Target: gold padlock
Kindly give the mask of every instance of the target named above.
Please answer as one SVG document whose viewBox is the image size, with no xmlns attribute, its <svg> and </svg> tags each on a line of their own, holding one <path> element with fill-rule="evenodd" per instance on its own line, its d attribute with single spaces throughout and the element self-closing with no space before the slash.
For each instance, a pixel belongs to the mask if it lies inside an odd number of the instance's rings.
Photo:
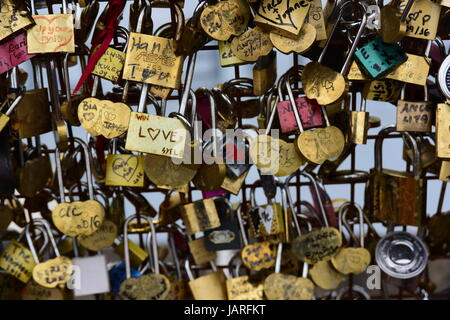
<svg viewBox="0 0 450 320">
<path fill-rule="evenodd" d="M 207 274 L 195 279 L 191 271 L 189 259 L 187 259 L 185 263 L 185 267 L 189 278 L 189 286 L 195 300 L 227 300 L 226 281 L 225 275 L 222 270 L 218 270 L 214 262 L 210 262 L 213 272 Z"/>
<path fill-rule="evenodd" d="M 186 227 L 186 232 L 190 235 L 207 230 L 216 228 L 220 226 L 220 222 L 214 200 L 210 198 L 211 199 L 206 199 L 200 200 L 181 206 L 181 216 Z"/>
<path fill-rule="evenodd" d="M 420 178 L 421 174 L 419 149 L 416 142 L 408 132 L 402 133 L 414 150 L 414 158 L 413 163 L 414 173 L 400 172 L 382 168 L 382 143 L 385 136 L 395 131 L 395 127 L 391 126 L 380 131 L 375 143 L 375 169 L 371 169 L 371 176 L 369 184 L 369 211 L 376 219 L 402 225 L 422 226 L 425 222 L 426 210 L 426 181 Z"/>
</svg>

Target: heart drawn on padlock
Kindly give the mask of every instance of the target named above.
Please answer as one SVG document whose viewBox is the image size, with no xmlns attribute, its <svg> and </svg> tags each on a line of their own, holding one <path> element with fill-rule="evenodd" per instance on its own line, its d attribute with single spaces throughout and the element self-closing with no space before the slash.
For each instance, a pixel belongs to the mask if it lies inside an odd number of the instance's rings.
<svg viewBox="0 0 450 320">
<path fill-rule="evenodd" d="M 85 98 L 78 106 L 78 117 L 84 129 L 94 136 L 102 135 L 108 139 L 119 137 L 127 131 L 131 113 L 131 109 L 124 103 L 116 103 L 106 100 L 101 100 L 94 98 Z"/>
<path fill-rule="evenodd" d="M 72 272 L 72 261 L 70 258 L 63 256 L 58 257 L 36 265 L 33 270 L 33 279 L 40 285 L 47 288 L 54 288 L 59 285 L 64 285 L 68 281 L 71 276 Z"/>
<path fill-rule="evenodd" d="M 130 181 L 134 174 L 137 169 L 139 163 L 139 159 L 138 156 L 135 155 L 131 156 L 126 160 L 122 158 L 118 158 L 113 161 L 112 168 L 113 172 L 127 181 Z"/>
<path fill-rule="evenodd" d="M 73 237 L 80 235 L 90 235 L 97 231 L 103 222 L 105 215 L 104 207 L 97 200 L 89 200 L 82 202 L 60 203 L 52 210 L 52 220 L 58 230 L 67 235 Z"/>
<path fill-rule="evenodd" d="M 312 281 L 307 278 L 300 278 L 293 275 L 288 275 L 280 273 L 272 273 L 265 279 L 264 284 L 264 292 L 268 300 L 311 300 L 314 294 L 314 285 Z"/>
<path fill-rule="evenodd" d="M 161 131 L 160 129 L 147 128 L 149 129 L 147 130 L 150 138 L 154 141 L 159 135 Z"/>
<path fill-rule="evenodd" d="M 28 52 L 33 53 L 69 52 L 74 52 L 74 37 L 73 14 L 53 14 L 49 15 L 34 15 L 33 18 L 36 23 L 37 24 L 28 31 Z"/>
<path fill-rule="evenodd" d="M 274 211 L 272 206 L 268 205 L 268 206 L 264 208 L 262 207 L 258 207 L 258 214 L 262 222 L 265 229 L 268 234 L 271 234 L 271 231 L 274 218 Z"/>
<path fill-rule="evenodd" d="M 120 287 L 120 294 L 123 299 L 132 300 L 165 300 L 167 297 L 171 289 L 171 285 L 169 280 L 164 275 L 158 274 L 148 274 L 140 277 L 127 279 L 123 281 Z"/>
</svg>

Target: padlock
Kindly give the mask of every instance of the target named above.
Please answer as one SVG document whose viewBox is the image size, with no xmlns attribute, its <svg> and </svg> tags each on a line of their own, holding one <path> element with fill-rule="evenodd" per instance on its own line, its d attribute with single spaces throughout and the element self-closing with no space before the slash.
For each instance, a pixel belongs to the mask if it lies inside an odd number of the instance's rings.
<svg viewBox="0 0 450 320">
<path fill-rule="evenodd" d="M 194 10 L 191 18 L 186 21 L 185 27 L 182 35 L 180 41 L 180 45 L 176 49 L 175 53 L 178 55 L 190 56 L 199 50 L 203 46 L 212 40 L 208 36 L 203 30 L 200 25 L 200 17 L 202 12 L 204 8 L 207 3 L 206 1 L 200 1 Z M 219 49 L 220 47 L 220 41 L 219 43 Z"/>
<path fill-rule="evenodd" d="M 308 22 L 313 25 L 316 30 L 316 41 L 320 41 L 328 39 L 327 38 L 327 34 L 325 18 L 321 0 L 314 0 L 310 2 L 310 7 L 308 15 Z"/>
<path fill-rule="evenodd" d="M 264 291 L 263 290 L 263 284 L 257 277 L 253 277 L 248 275 L 240 275 L 240 271 L 242 264 L 242 260 L 233 258 L 235 257 L 239 258 L 239 253 L 229 260 L 228 269 L 233 277 L 227 277 L 226 284 L 228 300 L 263 300 Z M 234 260 L 236 260 L 236 265 L 233 272 L 231 267 Z"/>
<path fill-rule="evenodd" d="M 167 192 L 162 202 L 159 207 L 159 215 L 157 223 L 162 226 L 172 224 L 181 218 L 180 210 L 180 206 L 186 203 L 183 196 L 178 192 L 172 190 Z"/>
<path fill-rule="evenodd" d="M 176 14 L 177 19 L 175 39 L 169 39 L 158 36 L 148 35 L 139 33 L 142 29 L 142 22 L 145 11 L 144 6 L 140 11 L 139 16 L 140 18 L 135 32 L 130 33 L 129 43 L 127 51 L 124 69 L 122 77 L 123 79 L 132 81 L 143 82 L 144 86 L 150 84 L 171 88 L 179 88 L 183 61 L 183 56 L 175 56 L 175 48 L 180 39 L 182 32 L 182 28 L 184 25 L 184 16 L 180 7 L 174 2 L 172 7 Z M 153 48 L 152 52 L 146 52 L 149 47 Z M 150 62 L 148 61 L 162 61 L 162 63 Z M 156 60 L 150 57 L 159 56 Z"/>
<path fill-rule="evenodd" d="M 270 116 L 264 133 L 259 135 L 251 140 L 250 145 L 250 156 L 252 161 L 261 172 L 266 175 L 284 176 L 296 171 L 301 166 L 304 164 L 304 160 L 295 149 L 294 143 L 284 141 L 278 138 L 279 130 L 272 130 L 272 126 L 277 110 L 276 106 L 280 100 L 279 96 L 276 97 L 275 101 L 272 101 L 272 92 L 268 97 L 270 112 Z M 278 81 L 282 81 L 283 77 Z"/>
<path fill-rule="evenodd" d="M 67 52 L 75 52 L 74 21 L 74 17 L 72 13 L 68 13 L 67 0 L 62 0 L 62 14 L 37 15 L 34 5 L 34 0 L 32 0 L 33 5 L 32 16 L 36 24 L 31 28 L 27 30 L 28 53 L 44 53 Z"/>
<path fill-rule="evenodd" d="M 298 36 L 310 8 L 310 1 L 300 1 L 295 3 L 291 3 L 287 0 L 283 0 L 276 2 L 276 3 L 270 0 L 262 0 L 260 3 L 255 13 L 254 22 L 259 25 L 282 34 L 288 37 L 294 37 Z"/>
<path fill-rule="evenodd" d="M 11 125 L 14 130 L 18 131 L 19 137 L 22 139 L 40 135 L 52 131 L 52 118 L 49 106 L 48 94 L 47 89 L 43 87 L 42 78 L 38 75 L 42 74 L 42 66 L 33 59 L 32 62 L 34 71 L 36 75 L 34 83 L 34 89 L 25 91 L 22 99 L 16 108 L 11 120 Z"/>
<path fill-rule="evenodd" d="M 426 84 L 424 87 L 424 101 L 405 101 L 405 92 L 407 84 L 404 84 L 403 88 L 401 92 L 401 100 L 398 101 L 397 106 L 397 122 L 396 127 L 397 131 L 430 132 L 432 124 L 433 118 L 432 114 L 434 109 L 432 101 L 428 101 L 428 87 Z"/>
<path fill-rule="evenodd" d="M 327 40 L 326 44 L 317 61 L 311 62 L 306 65 L 302 74 L 302 84 L 307 97 L 311 99 L 316 99 L 319 104 L 324 105 L 330 104 L 339 100 L 343 97 L 347 90 L 348 84 L 343 75 L 346 75 L 349 68 L 355 51 L 365 27 L 367 19 L 365 12 L 365 8 L 359 3 L 358 4 L 363 10 L 363 16 L 361 20 L 357 35 L 348 53 L 345 61 L 340 73 L 338 73 L 332 69 L 323 65 L 322 62 L 326 52 L 330 45 L 333 35 L 339 23 L 345 8 L 349 5 L 354 5 L 350 2 L 346 2 L 340 9 L 338 18 Z"/>
<path fill-rule="evenodd" d="M 218 155 L 218 135 L 216 125 L 216 102 L 212 92 L 206 88 L 198 88 L 195 95 L 205 95 L 209 98 L 211 120 L 210 139 L 205 144 L 203 152 L 203 161 L 192 181 L 197 188 L 204 191 L 210 191 L 218 189 L 224 181 L 226 173 L 226 167 L 223 158 Z"/>
<path fill-rule="evenodd" d="M 293 275 L 284 274 L 280 272 L 281 268 L 281 260 L 283 243 L 278 243 L 277 260 L 275 267 L 275 273 L 270 274 L 264 281 L 264 292 L 267 299 L 272 300 L 311 300 L 314 295 L 314 283 L 306 277 L 302 277 L 300 278 Z M 307 270 L 307 264 L 305 264 Z"/>
<path fill-rule="evenodd" d="M 203 199 L 181 206 L 181 216 L 186 227 L 186 232 L 190 235 L 219 227 L 220 225 L 220 219 L 219 219 L 215 204 L 213 199 Z"/>
<path fill-rule="evenodd" d="M 245 61 L 240 59 L 232 52 L 231 47 L 231 40 L 226 40 L 228 41 L 218 41 L 219 49 L 219 55 L 221 67 L 237 66 L 245 64 L 249 63 Z"/>
<path fill-rule="evenodd" d="M 362 98 L 361 107 L 359 111 L 351 111 L 351 115 L 350 122 L 351 133 L 349 139 L 352 142 L 356 144 L 367 144 L 367 135 L 369 127 L 369 114 L 366 110 L 367 99 Z"/>
<path fill-rule="evenodd" d="M 294 238 L 291 244 L 291 249 L 295 257 L 299 260 L 310 264 L 314 264 L 318 262 L 327 262 L 335 256 L 342 245 L 342 234 L 335 228 L 330 226 L 330 219 L 326 212 L 318 184 L 311 174 L 304 172 L 300 172 L 300 175 L 309 178 L 312 184 L 311 192 L 318 200 L 320 217 L 319 217 L 322 227 L 318 230 L 312 231 Z M 290 180 L 294 177 L 294 173 L 285 180 L 285 189 L 287 190 Z M 294 202 L 289 198 L 291 193 L 287 192 L 288 198 L 288 204 L 292 204 Z"/>
<path fill-rule="evenodd" d="M 214 261 L 217 257 L 217 253 L 214 251 L 207 250 L 205 246 L 205 238 L 204 236 L 194 239 L 190 236 L 188 236 L 189 241 L 188 242 L 189 249 L 194 261 L 196 265 L 201 265 L 209 262 L 210 261 Z"/>
<path fill-rule="evenodd" d="M 250 9 L 248 3 L 242 0 L 224 0 L 214 4 L 209 4 L 203 8 L 200 18 L 200 23 L 205 33 L 209 35 L 212 39 L 227 41 L 232 36 L 238 36 L 246 30 L 250 16 Z"/>
<path fill-rule="evenodd" d="M 395 103 L 399 99 L 401 90 L 401 85 L 396 81 L 388 79 L 384 79 L 382 80 L 376 80 L 369 82 L 367 82 L 364 86 L 362 93 L 363 98 L 367 100 L 380 101 Z"/>
<path fill-rule="evenodd" d="M 239 232 L 239 227 L 237 218 L 230 201 L 224 197 L 218 197 L 213 199 L 220 218 L 220 226 L 217 228 L 204 231 L 205 241 L 205 248 L 210 251 L 215 251 L 239 249 L 241 248 L 241 244 Z"/>
<path fill-rule="evenodd" d="M 50 186 L 50 183 L 53 177 L 50 158 L 48 154 L 43 154 L 42 151 L 48 149 L 40 144 L 38 140 L 38 145 L 34 148 L 30 149 L 30 155 L 23 165 L 17 170 L 18 182 L 17 190 L 18 190 L 20 194 L 26 197 L 31 198 L 35 196 L 45 188 Z"/>
<path fill-rule="evenodd" d="M 375 168 L 371 170 L 371 176 L 369 184 L 369 211 L 373 218 L 383 221 L 387 221 L 395 224 L 421 226 L 425 223 L 425 218 L 426 208 L 425 204 L 426 198 L 426 181 L 421 178 L 420 155 L 416 140 L 414 140 L 408 132 L 402 133 L 414 151 L 413 167 L 414 173 L 407 173 L 384 169 L 382 167 L 382 143 L 385 136 L 395 131 L 395 127 L 391 126 L 381 130 L 375 142 Z M 396 190 L 396 192 L 391 191 Z"/>
<path fill-rule="evenodd" d="M 358 211 L 359 223 L 359 243 L 359 247 L 354 248 L 348 247 L 341 248 L 337 255 L 332 258 L 331 261 L 336 270 L 345 275 L 352 274 L 359 274 L 365 271 L 371 262 L 371 256 L 369 251 L 364 246 L 364 220 L 362 208 L 359 205 L 346 202 L 339 208 L 339 229 L 342 234 L 343 230 L 343 225 L 345 225 L 352 238 L 356 238 L 352 229 L 348 224 L 347 215 L 351 207 L 353 207 Z"/>
<path fill-rule="evenodd" d="M 256 62 L 253 68 L 253 94 L 259 96 L 261 95 L 274 85 L 277 76 L 276 51 L 271 51 L 268 55 L 260 57 Z"/>
<path fill-rule="evenodd" d="M 1 2 L 0 7 L 0 18 L 1 24 L 0 24 L 2 32 L 0 32 L 0 41 L 7 37 L 28 26 L 30 26 L 33 24 L 33 20 L 30 15 L 26 8 L 25 3 L 11 0 L 6 0 Z"/>
<path fill-rule="evenodd" d="M 45 262 L 40 262 L 30 234 L 30 224 L 27 224 L 25 234 L 29 246 L 36 264 L 33 269 L 33 280 L 40 285 L 47 288 L 54 288 L 58 286 L 64 288 L 67 282 L 71 277 L 73 270 L 72 262 L 70 258 L 63 256 L 61 256 L 51 230 L 50 224 L 44 219 L 33 219 L 33 223 L 40 224 L 44 227 L 44 231 L 47 235 L 49 239 L 56 257 Z"/>
<path fill-rule="evenodd" d="M 20 96 L 16 97 L 9 107 L 5 113 L 0 113 L 0 132 L 2 131 L 9 122 L 10 120 L 10 116 L 19 103 L 23 98 L 23 95 L 18 95 Z M 8 102 L 6 99 L 5 103 Z"/>
<path fill-rule="evenodd" d="M 316 127 L 325 126 L 325 120 L 320 106 L 315 99 L 309 99 L 305 96 L 302 96 L 295 99 L 298 112 L 302 123 L 303 129 L 310 129 Z M 278 115 L 282 132 L 286 133 L 299 130 L 290 100 L 286 100 L 280 95 L 280 101 L 277 105 Z M 278 87 L 278 95 L 282 94 L 282 88 Z M 293 92 L 291 87 L 287 85 L 286 90 Z M 299 94 L 302 94 L 304 90 L 300 90 Z"/>
<path fill-rule="evenodd" d="M 105 184 L 108 186 L 116 186 L 139 187 L 144 187 L 144 175 L 143 156 L 131 154 L 117 154 L 116 151 L 117 138 L 112 141 L 112 148 L 111 153 L 107 155 L 106 164 L 106 177 Z"/>
<path fill-rule="evenodd" d="M 191 290 L 193 296 L 195 300 L 227 300 L 226 281 L 225 275 L 222 270 L 218 270 L 214 262 L 210 261 L 213 272 L 199 277 L 195 279 L 191 270 L 189 258 L 185 260 L 185 269 L 189 279 L 189 286 Z"/>
<path fill-rule="evenodd" d="M 78 138 L 74 138 L 74 141 L 78 143 L 83 148 L 86 169 L 89 200 L 85 201 L 78 201 L 66 203 L 63 181 L 63 177 L 61 168 L 60 153 L 57 148 L 55 153 L 56 169 L 60 200 L 58 200 L 58 204 L 52 211 L 52 220 L 57 229 L 66 235 L 74 237 L 81 234 L 90 235 L 96 231 L 103 222 L 105 215 L 105 210 L 102 204 L 95 199 L 91 170 L 89 159 L 90 156 L 88 147 L 84 141 Z"/>
<path fill-rule="evenodd" d="M 126 55 L 124 51 L 126 50 L 129 36 L 125 30 L 118 28 L 115 34 L 115 39 L 116 45 L 108 47 L 101 57 L 97 62 L 92 72 L 92 74 L 108 80 L 114 83 L 118 83 L 121 78 L 125 61 L 125 57 Z M 120 38 L 124 39 L 124 43 L 118 43 Z"/>
<path fill-rule="evenodd" d="M 334 160 L 339 157 L 343 150 L 345 142 L 345 138 L 339 128 L 331 125 L 330 124 L 325 107 L 322 105 L 321 107 L 326 126 L 323 128 L 315 128 L 308 130 L 304 130 L 301 118 L 297 108 L 292 108 L 300 133 L 295 140 L 295 146 L 297 153 L 303 156 L 307 160 L 317 164 L 321 164 L 326 160 Z M 292 91 L 289 77 L 286 77 L 286 86 L 291 105 L 296 105 L 296 103 Z M 302 74 L 302 78 L 306 71 L 306 67 Z"/>
<path fill-rule="evenodd" d="M 246 268 L 255 271 L 259 271 L 263 269 L 271 268 L 275 265 L 276 255 L 273 243 L 268 241 L 256 242 L 249 245 L 248 237 L 244 228 L 244 221 L 242 215 L 242 204 L 240 204 L 236 210 L 237 217 L 238 217 L 240 232 L 242 238 L 242 242 L 244 246 L 241 251 L 240 254 L 242 262 Z M 248 225 L 250 224 L 248 221 Z"/>
<path fill-rule="evenodd" d="M 170 152 L 163 154 L 149 154 L 145 156 L 144 163 L 144 170 L 148 178 L 157 186 L 164 189 L 175 189 L 181 191 L 193 178 L 197 172 L 200 165 L 198 139 L 198 128 L 195 124 L 197 113 L 197 102 L 194 92 L 190 90 L 195 66 L 196 54 L 189 57 L 188 66 L 185 82 L 185 89 L 183 92 L 182 99 L 178 113 L 170 114 L 177 119 L 161 118 L 157 118 L 173 122 L 178 121 L 177 127 L 178 132 L 185 130 L 186 136 L 185 141 L 181 141 L 177 142 L 177 146 L 183 154 L 181 157 L 171 157 L 170 148 L 162 147 Z M 186 119 L 189 101 L 191 101 L 190 114 L 191 112 L 190 122 Z M 168 173 L 162 176 L 161 171 Z M 128 135 L 127 142 L 130 138 Z"/>
<path fill-rule="evenodd" d="M 407 57 L 400 46 L 401 45 L 395 44 L 384 43 L 382 38 L 376 38 L 355 52 L 355 59 L 361 70 L 363 70 L 364 74 L 371 79 L 377 79 L 389 73 L 399 65 L 406 61 Z M 348 33 L 348 34 L 350 38 L 350 33 Z"/>
<path fill-rule="evenodd" d="M 150 266 L 150 261 L 153 261 L 153 269 L 151 274 L 146 274 L 136 278 L 131 278 L 131 268 L 128 247 L 128 242 L 125 242 L 124 253 L 125 251 L 125 257 L 126 279 L 120 286 L 120 294 L 123 299 L 132 300 L 165 300 L 169 294 L 171 285 L 169 279 L 164 275 L 160 274 L 159 267 L 159 259 L 157 245 L 156 233 L 153 221 L 149 217 L 142 216 L 148 223 L 150 227 L 150 232 L 147 236 L 147 248 L 149 256 L 148 266 Z M 136 214 L 127 218 L 124 225 L 124 238 L 128 239 L 128 226 L 129 222 L 139 217 Z"/>
<path fill-rule="evenodd" d="M 436 37 L 441 9 L 441 4 L 422 0 L 414 0 L 405 20 L 406 24 L 406 31 L 405 36 L 414 38 L 423 39 L 434 40 Z M 402 0 L 399 5 L 400 9 L 405 8 L 404 11 L 408 7 L 410 1 L 406 0 Z"/>
<path fill-rule="evenodd" d="M 394 0 L 388 4 L 382 7 L 380 13 L 381 34 L 384 42 L 387 43 L 395 43 L 401 41 L 406 34 L 407 26 L 406 19 L 408 16 L 412 6 L 415 0 L 408 0 L 407 4 L 403 10 L 400 10 L 400 6 L 401 0 Z"/>
<path fill-rule="evenodd" d="M 33 270 L 37 263 L 39 263 L 38 254 L 36 251 L 31 251 L 29 244 L 29 240 L 34 241 L 30 238 L 27 238 L 27 245 L 20 243 L 25 234 L 30 232 L 29 228 L 24 228 L 17 239 L 11 240 L 8 245 L 3 251 L 0 257 L 0 268 L 4 270 L 8 274 L 16 278 L 23 283 L 28 283 L 33 275 Z M 41 250 L 45 248 L 49 241 L 48 235 L 46 232 L 42 232 L 44 238 L 44 242 Z M 41 228 L 38 224 L 36 227 Z"/>
<path fill-rule="evenodd" d="M 249 220 L 251 227 L 256 237 L 261 237 L 266 238 L 270 236 L 281 236 L 283 239 L 283 234 L 288 231 L 285 229 L 285 220 L 283 210 L 285 206 L 279 203 L 269 201 L 269 203 L 264 205 L 256 205 L 256 196 L 255 194 L 256 188 L 250 188 L 250 202 L 251 208 L 248 214 L 250 219 Z"/>
</svg>

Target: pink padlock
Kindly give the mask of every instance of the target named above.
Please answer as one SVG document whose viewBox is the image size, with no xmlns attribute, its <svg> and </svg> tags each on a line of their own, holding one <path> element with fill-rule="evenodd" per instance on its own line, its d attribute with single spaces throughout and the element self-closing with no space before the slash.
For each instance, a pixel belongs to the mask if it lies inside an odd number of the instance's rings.
<svg viewBox="0 0 450 320">
<path fill-rule="evenodd" d="M 322 114 L 320 106 L 315 99 L 309 99 L 306 97 L 300 97 L 295 99 L 295 100 L 302 124 L 304 129 L 310 129 L 316 127 L 325 126 L 325 120 Z M 289 100 L 284 101 L 280 101 L 277 105 L 277 109 L 282 133 L 286 133 L 298 130 L 298 125 L 296 121 L 293 109 Z"/>
<path fill-rule="evenodd" d="M 0 75 L 8 71 L 17 66 L 23 62 L 28 60 L 35 56 L 34 54 L 28 54 L 26 33 L 19 33 L 18 35 L 1 44 L 0 45 Z"/>
</svg>

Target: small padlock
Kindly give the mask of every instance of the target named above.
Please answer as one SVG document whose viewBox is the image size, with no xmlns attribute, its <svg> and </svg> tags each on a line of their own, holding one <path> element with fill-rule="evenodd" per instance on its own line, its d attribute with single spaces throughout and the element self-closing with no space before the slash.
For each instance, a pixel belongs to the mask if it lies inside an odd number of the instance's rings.
<svg viewBox="0 0 450 320">
<path fill-rule="evenodd" d="M 160 274 L 159 269 L 159 259 L 157 245 L 156 233 L 153 221 L 147 217 L 143 216 L 140 218 L 146 220 L 150 227 L 150 231 L 147 237 L 147 247 L 149 258 L 153 259 L 152 273 L 135 278 L 131 278 L 131 268 L 128 248 L 128 244 L 126 241 L 124 246 L 125 258 L 126 281 L 125 279 L 120 286 L 120 294 L 123 299 L 134 300 L 165 300 L 169 294 L 171 285 L 169 279 L 164 275 Z M 124 238 L 128 239 L 128 226 L 130 222 L 138 217 L 136 214 L 127 218 L 124 225 Z M 146 264 L 150 267 L 150 259 Z"/>
<path fill-rule="evenodd" d="M 181 216 L 186 227 L 186 232 L 190 235 L 219 227 L 220 225 L 220 220 L 216 208 L 215 204 L 213 199 L 203 199 L 181 206 Z"/>
<path fill-rule="evenodd" d="M 367 99 L 362 98 L 363 100 L 361 104 L 361 107 L 359 111 L 351 111 L 350 124 L 351 132 L 350 137 L 350 141 L 356 144 L 367 144 L 367 135 L 369 127 L 369 114 L 366 110 Z"/>
<path fill-rule="evenodd" d="M 195 278 L 191 271 L 189 258 L 185 262 L 185 267 L 189 280 L 189 286 L 195 300 L 227 300 L 226 281 L 225 275 L 222 270 L 218 270 L 214 262 L 210 261 L 213 272 L 199 277 Z"/>
<path fill-rule="evenodd" d="M 377 79 L 391 72 L 395 68 L 407 60 L 407 56 L 406 56 L 399 44 L 389 44 L 383 42 L 382 38 L 376 38 L 356 51 L 355 54 L 356 61 L 365 74 L 367 76 L 371 79 Z M 348 33 L 349 37 L 350 33 Z"/>
</svg>

